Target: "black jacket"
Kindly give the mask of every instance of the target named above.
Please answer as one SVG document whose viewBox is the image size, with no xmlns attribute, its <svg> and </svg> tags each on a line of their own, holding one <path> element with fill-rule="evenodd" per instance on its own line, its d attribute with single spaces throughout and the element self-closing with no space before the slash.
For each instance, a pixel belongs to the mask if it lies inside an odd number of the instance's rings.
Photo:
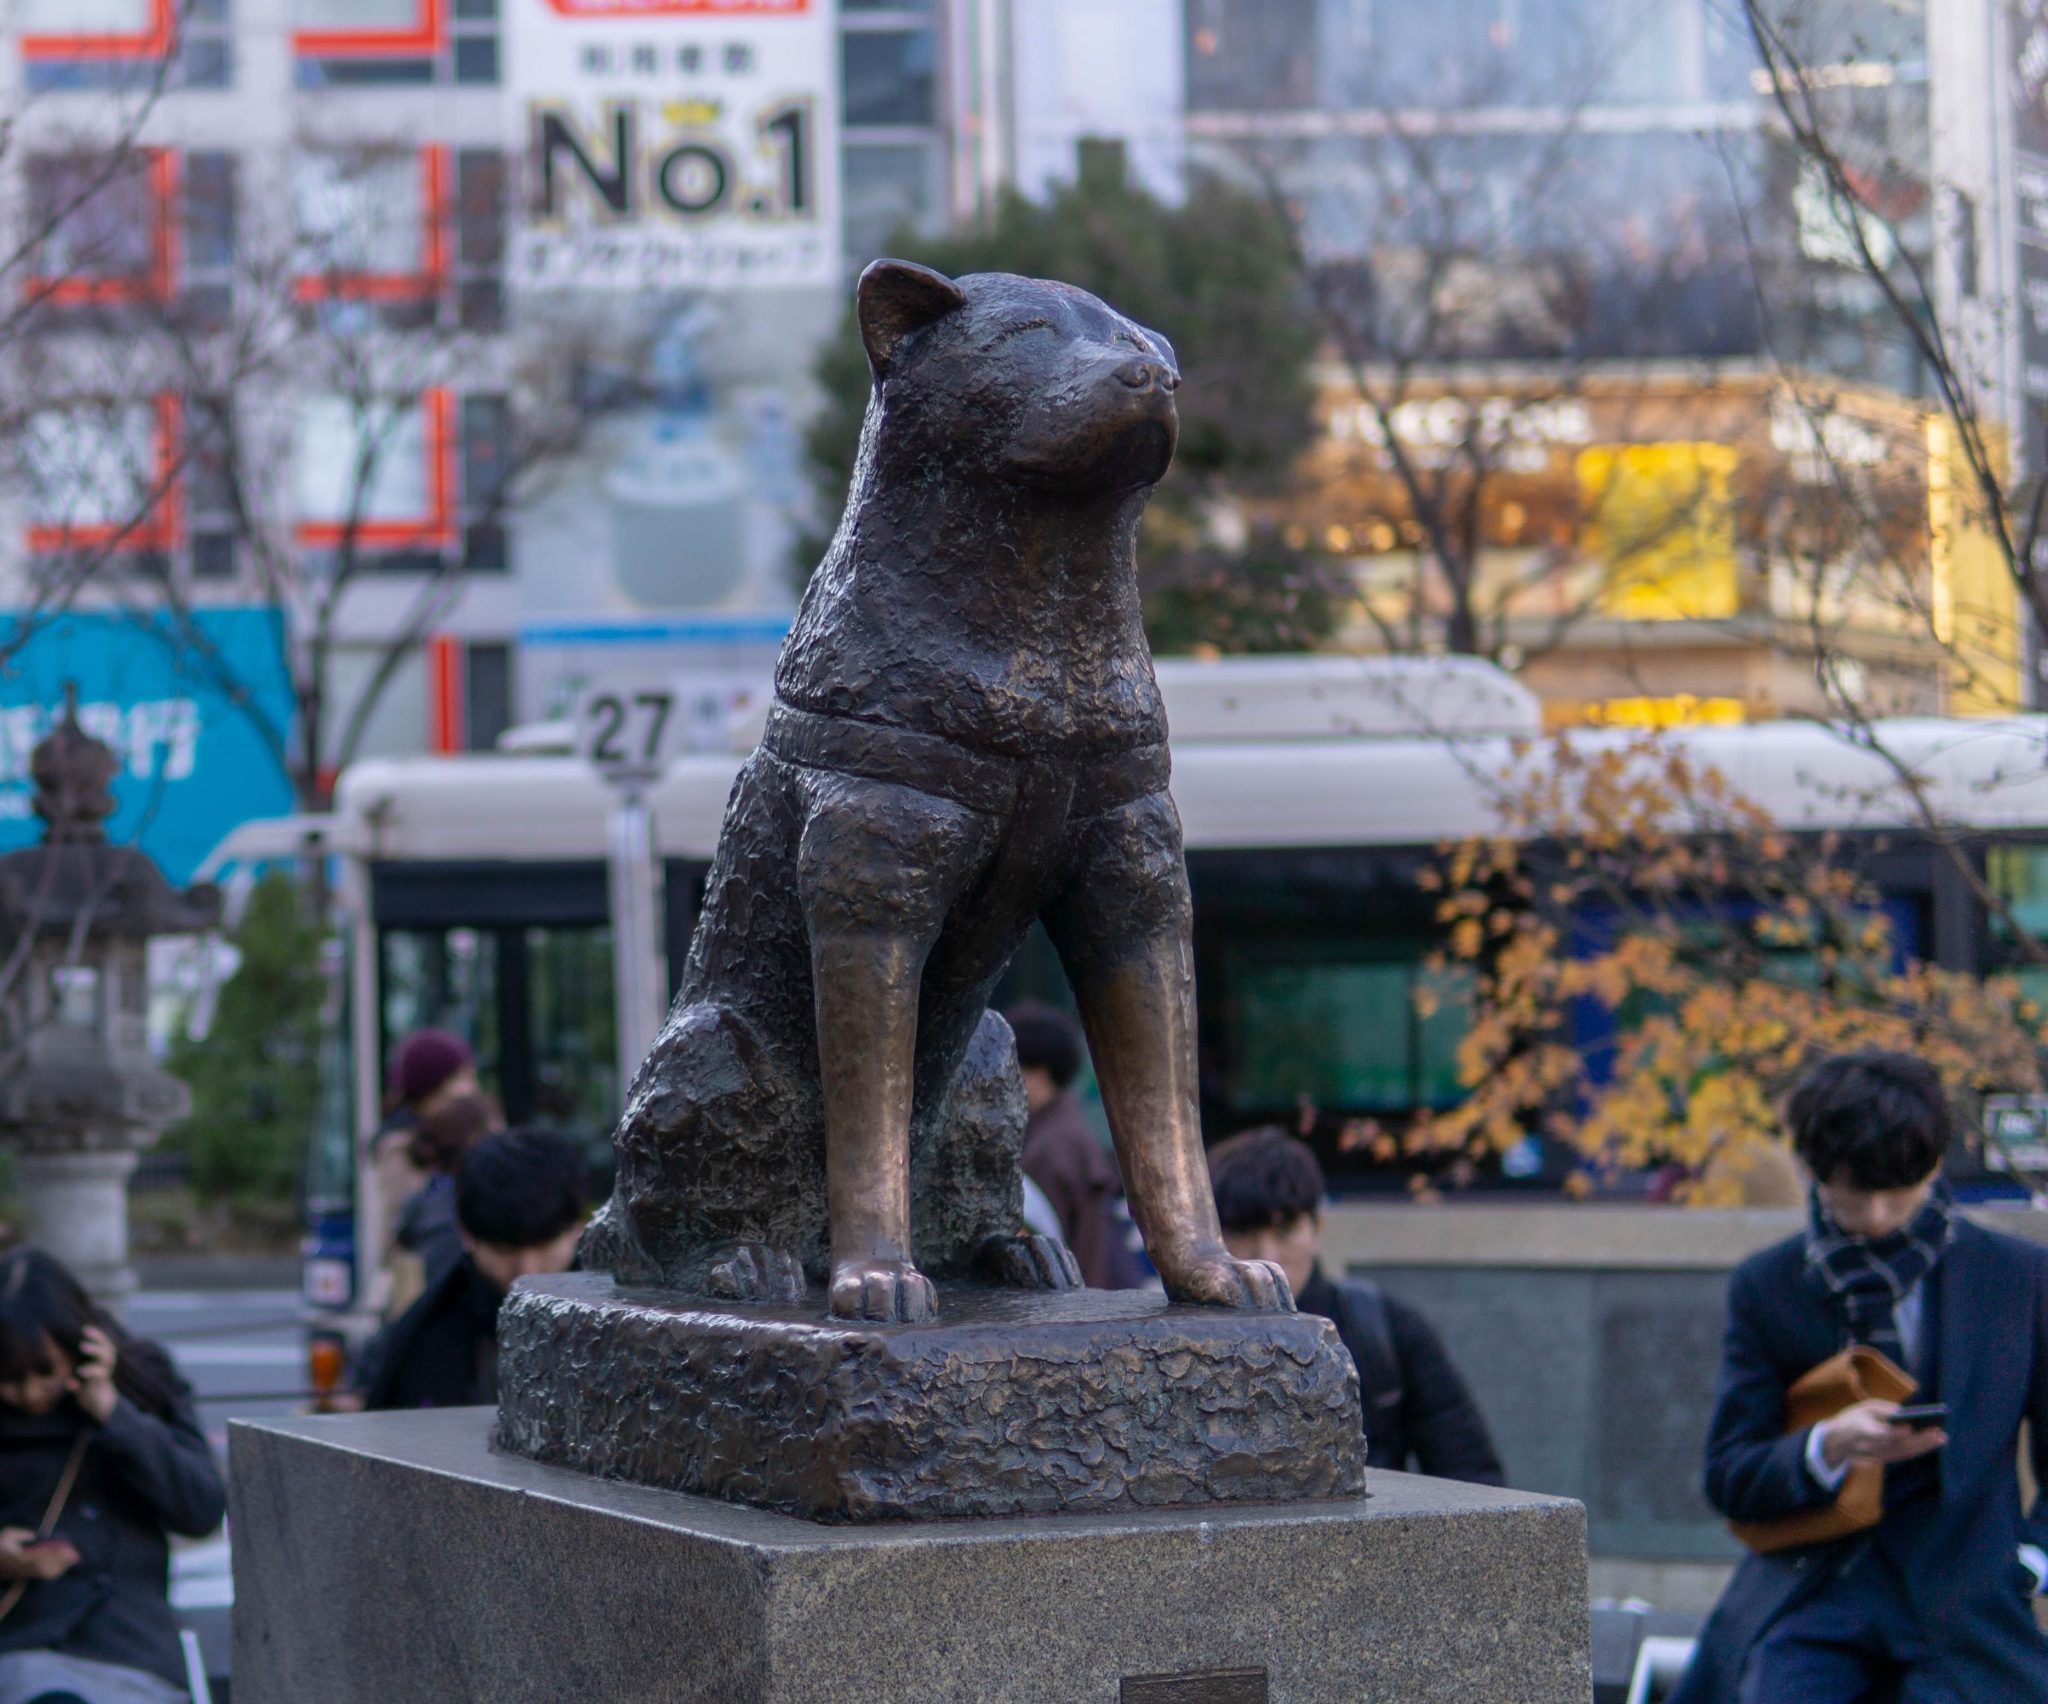
<svg viewBox="0 0 2048 1704">
<path fill-rule="evenodd" d="M 2048 1485 L 2048 1251 L 1959 1220 L 1954 1239 L 1928 1281 L 1933 1381 L 1922 1397 L 1947 1403 L 1949 1443 L 1935 1455 L 1928 1495 L 1900 1497 L 1895 1477 L 1888 1477 L 1886 1518 L 1870 1535 L 1744 1559 L 1714 1612 L 1674 1704 L 1732 1704 L 1755 1641 L 1864 1545 L 1875 1544 L 1898 1566 L 1953 1692 L 1969 1701 L 2048 1698 L 2048 1643 L 2032 1618 L 2030 1579 L 2015 1553 L 2023 1541 L 2048 1548 L 2048 1514 L 2040 1500 L 2022 1516 L 2013 1461 L 2022 1421 L 2030 1421 L 2034 1477 Z M 1805 1467 L 1806 1434 L 1783 1431 L 1788 1385 L 1842 1347 L 1843 1326 L 1826 1293 L 1805 1267 L 1803 1239 L 1795 1237 L 1750 1257 L 1731 1276 L 1721 1375 L 1707 1443 L 1705 1489 L 1710 1502 L 1731 1519 L 1766 1519 L 1824 1505 L 1832 1499 Z"/>
<path fill-rule="evenodd" d="M 1300 1310 L 1333 1320 L 1358 1369 L 1370 1467 L 1422 1473 L 1481 1484 L 1503 1485 L 1506 1477 L 1481 1414 L 1437 1333 L 1420 1311 L 1375 1287 L 1353 1280 L 1330 1281 L 1318 1264 L 1296 1299 Z"/>
<path fill-rule="evenodd" d="M 373 1410 L 471 1406 L 495 1402 L 497 1394 L 496 1319 L 503 1297 L 466 1255 L 431 1285 L 366 1350 L 360 1376 L 366 1408 Z"/>
<path fill-rule="evenodd" d="M 399 1246 L 418 1256 L 422 1264 L 424 1285 L 430 1287 L 440 1282 L 462 1259 L 465 1252 L 455 1206 L 454 1178 L 437 1174 L 400 1206 L 395 1239 Z"/>
<path fill-rule="evenodd" d="M 79 1435 L 90 1439 L 75 1485 L 54 1531 L 77 1548 L 81 1562 L 57 1580 L 32 1582 L 0 1627 L 0 1653 L 37 1648 L 145 1670 L 181 1687 L 186 1679 L 176 1622 L 168 1601 L 169 1532 L 197 1539 L 217 1529 L 225 1513 L 226 1491 L 187 1388 L 180 1382 L 178 1402 L 168 1418 L 147 1414 L 122 1396 L 104 1427 L 93 1422 L 70 1399 L 48 1416 L 34 1417 L 0 1406 L 0 1525 L 38 1529 Z M 131 1344 L 124 1353 L 163 1355 L 153 1344 Z"/>
</svg>

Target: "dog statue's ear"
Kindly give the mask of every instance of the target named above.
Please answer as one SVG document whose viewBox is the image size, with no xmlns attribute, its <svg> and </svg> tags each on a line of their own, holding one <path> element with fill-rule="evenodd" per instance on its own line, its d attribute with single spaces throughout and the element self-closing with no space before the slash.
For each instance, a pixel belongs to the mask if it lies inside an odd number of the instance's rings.
<svg viewBox="0 0 2048 1704">
<path fill-rule="evenodd" d="M 939 272 L 912 262 L 882 258 L 866 266 L 857 286 L 857 311 L 862 337 L 876 378 L 884 376 L 904 338 L 964 304 L 965 296 L 956 284 Z"/>
</svg>

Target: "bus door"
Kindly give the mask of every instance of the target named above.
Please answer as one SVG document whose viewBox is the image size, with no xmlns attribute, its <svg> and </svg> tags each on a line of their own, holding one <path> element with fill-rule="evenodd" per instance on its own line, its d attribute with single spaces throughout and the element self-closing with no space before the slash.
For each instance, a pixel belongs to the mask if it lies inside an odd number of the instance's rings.
<svg viewBox="0 0 2048 1704">
<path fill-rule="evenodd" d="M 405 1035 L 426 1026 L 448 1029 L 468 1042 L 477 1057 L 480 1078 L 511 1124 L 546 1124 L 595 1148 L 607 1138 L 620 1100 L 612 1044 L 611 946 L 603 867 L 595 862 L 559 865 L 416 865 L 372 867 L 372 900 L 376 932 L 380 1079 Z"/>
<path fill-rule="evenodd" d="M 477 1055 L 480 1079 L 512 1125 L 537 1124 L 558 1130 L 584 1145 L 594 1191 L 608 1186 L 611 1134 L 624 1098 L 615 1057 L 612 946 L 604 866 L 594 861 L 556 864 L 382 864 L 370 868 L 371 905 L 375 926 L 378 1081 L 383 1081 L 395 1049 L 409 1032 L 430 1025 L 462 1035 Z M 680 977 L 704 872 L 703 867 L 672 862 L 667 869 L 668 952 L 672 978 Z"/>
</svg>

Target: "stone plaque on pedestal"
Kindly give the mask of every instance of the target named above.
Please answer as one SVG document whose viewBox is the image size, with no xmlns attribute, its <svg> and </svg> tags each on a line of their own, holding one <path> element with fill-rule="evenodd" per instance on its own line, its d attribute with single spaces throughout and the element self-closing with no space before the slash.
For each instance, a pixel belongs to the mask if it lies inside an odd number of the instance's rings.
<svg viewBox="0 0 2048 1704">
<path fill-rule="evenodd" d="M 835 1522 L 1065 1512 L 1356 1495 L 1364 1488 L 1365 1451 L 1355 1370 L 1331 1323 L 1317 1316 L 1166 1306 L 1154 1293 L 956 1288 L 937 1322 L 911 1325 L 829 1319 L 813 1309 L 717 1305 L 621 1289 L 601 1274 L 519 1280 L 499 1316 L 500 1447 L 549 1463 Z"/>
</svg>

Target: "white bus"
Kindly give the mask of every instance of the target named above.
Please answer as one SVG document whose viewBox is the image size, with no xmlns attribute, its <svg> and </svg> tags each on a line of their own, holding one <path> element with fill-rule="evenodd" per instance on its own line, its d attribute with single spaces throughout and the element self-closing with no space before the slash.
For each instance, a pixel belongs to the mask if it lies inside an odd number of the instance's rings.
<svg viewBox="0 0 2048 1704">
<path fill-rule="evenodd" d="M 1364 1115 L 1390 1122 L 1457 1098 L 1454 1055 L 1465 1021 L 1455 986 L 1423 1017 L 1414 996 L 1436 938 L 1432 899 L 1416 878 L 1444 841 L 1495 828 L 1496 781 L 1542 726 L 1538 704 L 1516 681 L 1476 661 L 1396 662 L 1316 657 L 1160 664 L 1193 895 L 1204 1121 L 1215 1134 L 1313 1109 L 1325 1135 Z M 361 1158 L 380 1120 L 385 1063 L 398 1038 L 429 1023 L 465 1034 L 510 1121 L 545 1123 L 583 1139 L 600 1159 L 619 1104 L 605 864 L 608 788 L 567 746 L 567 728 L 517 735 L 500 754 L 362 761 L 342 777 L 332 815 L 248 825 L 209 860 L 214 869 L 322 850 L 337 866 L 343 935 L 324 1118 L 307 1163 L 307 1299 L 345 1312 L 363 1295 L 383 1228 L 357 1224 Z M 2000 946 L 1949 858 L 1913 836 L 1914 814 L 1884 763 L 1813 723 L 1689 728 L 1677 736 L 1789 829 L 1873 836 L 1867 866 L 1882 890 L 1903 951 L 1956 966 L 1995 963 Z M 2048 717 L 1887 724 L 1886 743 L 1929 774 L 1944 819 L 1974 825 L 2015 915 L 2048 936 Z M 681 757 L 650 792 L 665 891 L 668 971 L 679 978 L 740 749 Z M 1034 935 L 998 996 L 1063 999 L 1065 989 L 1048 943 Z M 1376 1181 L 1332 1140 L 1324 1148 L 1340 1185 Z"/>
</svg>

